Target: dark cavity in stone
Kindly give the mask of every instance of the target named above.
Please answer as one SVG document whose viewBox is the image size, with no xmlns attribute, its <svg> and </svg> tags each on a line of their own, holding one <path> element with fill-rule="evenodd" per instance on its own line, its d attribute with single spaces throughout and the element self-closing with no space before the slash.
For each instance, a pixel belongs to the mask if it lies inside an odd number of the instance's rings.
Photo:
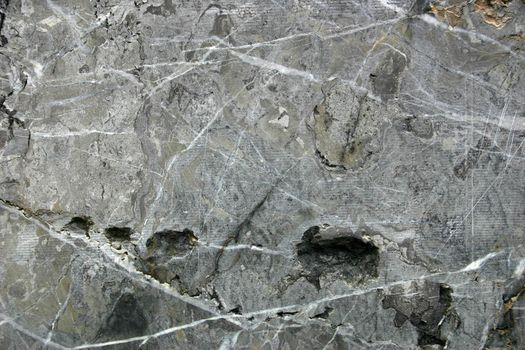
<svg viewBox="0 0 525 350">
<path fill-rule="evenodd" d="M 132 233 L 132 232 L 131 228 L 127 227 L 110 227 L 105 230 L 105 234 L 108 239 L 113 240 L 122 240 L 129 239 Z"/>
<path fill-rule="evenodd" d="M 329 237 L 322 237 L 319 226 L 314 226 L 307 230 L 303 235 L 302 240 L 297 246 L 297 252 L 299 260 L 304 269 L 303 276 L 320 290 L 320 278 L 325 275 L 330 274 L 334 274 L 350 282 L 360 283 L 371 277 L 377 277 L 377 271 L 379 260 L 379 249 L 373 244 L 365 241 L 358 237 L 346 235 L 341 235 Z"/>
<path fill-rule="evenodd" d="M 78 216 L 80 217 L 73 217 L 70 222 L 63 227 L 63 230 L 69 231 L 75 233 L 83 234 L 89 237 L 89 231 L 92 225 L 93 225 L 93 221 L 88 217 L 83 217 Z"/>
</svg>

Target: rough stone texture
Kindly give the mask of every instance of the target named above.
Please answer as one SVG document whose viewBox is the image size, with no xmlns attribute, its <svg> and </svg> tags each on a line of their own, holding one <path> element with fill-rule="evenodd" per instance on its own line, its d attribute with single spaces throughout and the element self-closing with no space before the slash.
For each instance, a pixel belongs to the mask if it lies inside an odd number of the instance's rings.
<svg viewBox="0 0 525 350">
<path fill-rule="evenodd" d="M 208 1 L 189 0 L 0 0 L 0 349 L 477 349 L 525 349 L 525 2 L 518 0 L 321 0 Z"/>
</svg>

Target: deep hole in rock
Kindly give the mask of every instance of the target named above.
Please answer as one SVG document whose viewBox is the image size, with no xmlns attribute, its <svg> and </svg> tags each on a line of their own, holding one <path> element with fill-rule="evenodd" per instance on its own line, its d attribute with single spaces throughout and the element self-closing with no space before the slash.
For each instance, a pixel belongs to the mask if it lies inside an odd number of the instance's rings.
<svg viewBox="0 0 525 350">
<path fill-rule="evenodd" d="M 290 316 L 295 315 L 299 313 L 299 311 L 280 311 L 275 314 L 279 317 L 281 317 Z"/>
<path fill-rule="evenodd" d="M 113 240 L 118 240 L 129 239 L 132 233 L 132 232 L 131 228 L 127 227 L 110 227 L 105 230 L 105 234 L 108 239 Z"/>
<path fill-rule="evenodd" d="M 63 228 L 63 230 L 69 231 L 71 232 L 84 234 L 89 237 L 89 230 L 92 225 L 93 225 L 93 221 L 88 217 L 73 217 L 68 224 L 66 224 Z"/>
<path fill-rule="evenodd" d="M 167 230 L 153 233 L 153 236 L 146 241 L 146 246 L 148 250 L 148 256 L 155 256 L 160 257 L 161 255 L 166 256 L 175 256 L 184 255 L 189 250 L 191 250 L 198 240 L 197 236 L 189 229 L 185 229 L 181 231 Z"/>
<path fill-rule="evenodd" d="M 238 305 L 237 306 L 227 312 L 239 315 L 243 314 L 242 313 L 242 307 Z"/>
<path fill-rule="evenodd" d="M 192 230 L 186 229 L 182 230 L 184 231 L 166 230 L 154 233 L 152 237 L 147 240 L 146 245 L 149 253 L 161 252 L 164 255 L 172 256 L 183 255 L 186 251 L 191 250 L 198 240 Z"/>
<path fill-rule="evenodd" d="M 364 241 L 358 237 L 348 235 L 332 237 L 321 237 L 319 226 L 314 226 L 307 230 L 303 235 L 302 241 L 297 246 L 297 252 L 299 260 L 304 269 L 303 274 L 307 280 L 320 289 L 320 278 L 329 274 L 334 274 L 350 282 L 360 283 L 371 277 L 377 277 L 377 271 L 379 260 L 379 249 L 374 244 Z"/>
</svg>

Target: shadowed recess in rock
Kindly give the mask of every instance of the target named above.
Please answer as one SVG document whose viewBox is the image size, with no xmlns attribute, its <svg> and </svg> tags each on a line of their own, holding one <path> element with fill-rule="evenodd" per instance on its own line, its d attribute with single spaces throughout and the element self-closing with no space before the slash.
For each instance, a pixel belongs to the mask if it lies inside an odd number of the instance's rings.
<svg viewBox="0 0 525 350">
<path fill-rule="evenodd" d="M 108 239 L 111 240 L 124 240 L 129 239 L 132 233 L 132 232 L 131 228 L 127 227 L 110 227 L 105 230 L 105 234 Z"/>
<path fill-rule="evenodd" d="M 63 229 L 70 232 L 83 234 L 89 237 L 89 231 L 91 227 L 92 225 L 93 227 L 93 222 L 90 218 L 86 217 L 78 216 L 72 218 L 69 223 L 64 226 Z"/>
<path fill-rule="evenodd" d="M 307 280 L 320 289 L 320 279 L 329 275 L 335 275 L 350 282 L 360 283 L 371 277 L 376 277 L 379 260 L 379 250 L 374 244 L 365 241 L 358 237 L 342 234 L 337 236 L 327 237 L 320 236 L 320 229 L 317 225 L 309 229 L 304 233 L 301 241 L 297 246 L 297 253 L 299 261 L 304 268 L 303 273 Z"/>
</svg>

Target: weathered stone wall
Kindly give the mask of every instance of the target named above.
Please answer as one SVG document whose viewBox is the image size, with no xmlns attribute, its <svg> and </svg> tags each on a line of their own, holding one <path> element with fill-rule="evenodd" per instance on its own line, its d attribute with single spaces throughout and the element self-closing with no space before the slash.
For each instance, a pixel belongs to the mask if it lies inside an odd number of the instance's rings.
<svg viewBox="0 0 525 350">
<path fill-rule="evenodd" d="M 0 0 L 0 349 L 459 349 L 525 349 L 525 2 L 518 0 L 266 0 L 262 1 L 140 0 Z"/>
</svg>

